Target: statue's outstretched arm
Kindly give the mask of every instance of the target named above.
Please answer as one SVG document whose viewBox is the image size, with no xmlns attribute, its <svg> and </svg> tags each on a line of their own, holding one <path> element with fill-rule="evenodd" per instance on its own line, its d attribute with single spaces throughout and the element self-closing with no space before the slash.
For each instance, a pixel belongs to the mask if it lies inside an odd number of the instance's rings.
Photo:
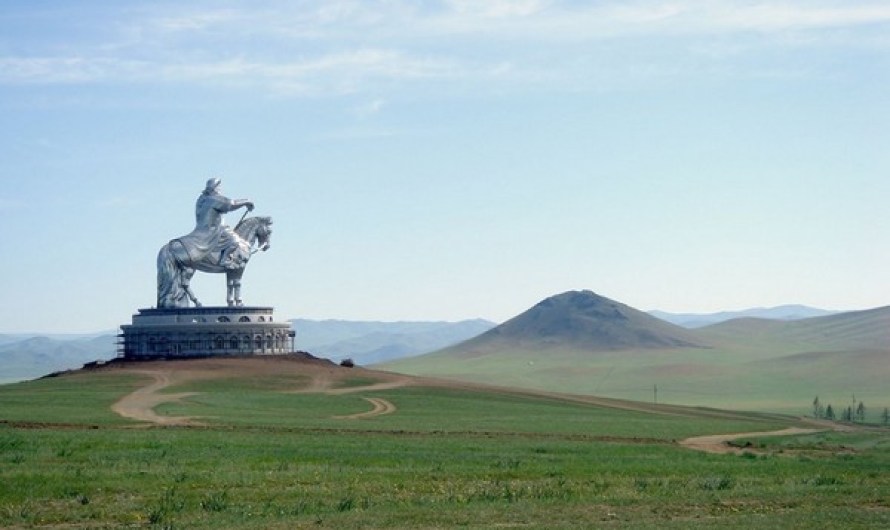
<svg viewBox="0 0 890 530">
<path fill-rule="evenodd" d="M 247 199 L 239 199 L 235 200 L 230 200 L 230 211 L 243 207 L 246 207 L 248 211 L 252 211 L 254 208 L 254 203 Z"/>
</svg>

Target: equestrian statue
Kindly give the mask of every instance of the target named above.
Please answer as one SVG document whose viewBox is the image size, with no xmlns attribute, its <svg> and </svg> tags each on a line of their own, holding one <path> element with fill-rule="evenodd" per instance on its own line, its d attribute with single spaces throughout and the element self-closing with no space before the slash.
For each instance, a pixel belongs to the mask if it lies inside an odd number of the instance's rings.
<svg viewBox="0 0 890 530">
<path fill-rule="evenodd" d="M 219 190 L 221 182 L 219 178 L 211 178 L 195 203 L 196 225 L 193 231 L 186 235 L 172 240 L 160 249 L 157 260 L 157 308 L 178 308 L 189 307 L 190 302 L 200 308 L 200 303 L 188 284 L 196 271 L 215 273 L 225 273 L 227 277 L 227 302 L 228 306 L 243 305 L 240 292 L 242 275 L 251 256 L 259 250 L 268 250 L 270 243 L 272 217 L 246 217 L 254 208 L 254 203 L 248 200 L 232 200 L 222 195 Z M 225 224 L 223 214 L 245 207 L 243 216 L 234 229 Z"/>
</svg>

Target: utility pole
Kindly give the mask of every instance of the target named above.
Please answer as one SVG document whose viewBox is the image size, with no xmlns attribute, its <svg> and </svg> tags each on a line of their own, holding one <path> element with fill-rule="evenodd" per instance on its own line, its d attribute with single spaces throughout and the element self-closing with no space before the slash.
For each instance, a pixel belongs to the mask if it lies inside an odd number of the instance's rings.
<svg viewBox="0 0 890 530">
<path fill-rule="evenodd" d="M 653 389 L 654 395 L 654 403 L 656 404 L 658 403 L 657 399 L 657 395 L 658 391 L 657 388 L 657 384 L 655 384 Z"/>
</svg>

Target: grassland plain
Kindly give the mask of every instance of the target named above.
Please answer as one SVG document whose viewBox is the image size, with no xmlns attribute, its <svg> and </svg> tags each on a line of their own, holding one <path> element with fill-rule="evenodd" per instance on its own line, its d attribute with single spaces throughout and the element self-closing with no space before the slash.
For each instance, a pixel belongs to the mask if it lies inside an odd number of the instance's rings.
<svg viewBox="0 0 890 530">
<path fill-rule="evenodd" d="M 890 435 L 880 429 L 751 440 L 752 451 L 741 456 L 704 454 L 679 447 L 677 439 L 700 434 L 767 431 L 797 424 L 790 418 L 766 414 L 723 413 L 716 410 L 603 406 L 554 395 L 414 382 L 405 386 L 372 390 L 375 382 L 391 376 L 370 371 L 326 368 L 324 376 L 335 379 L 327 390 L 350 389 L 344 393 L 308 392 L 319 375 L 295 362 L 279 369 L 252 373 L 247 369 L 212 370 L 198 366 L 201 377 L 179 379 L 163 392 L 195 394 L 156 407 L 159 414 L 192 416 L 200 425 L 157 427 L 122 419 L 110 410 L 119 397 L 155 381 L 147 375 L 120 370 L 86 372 L 0 387 L 0 527 L 302 528 L 489 528 L 493 527 L 580 528 L 603 527 L 682 528 L 694 525 L 731 528 L 770 527 L 876 528 L 890 526 Z M 383 398 L 397 407 L 394 413 L 358 420 L 336 419 L 371 407 L 362 397 Z"/>
<path fill-rule="evenodd" d="M 409 374 L 447 378 L 542 390 L 560 389 L 565 392 L 595 395 L 648 402 L 671 403 L 692 406 L 705 405 L 737 410 L 760 410 L 799 415 L 809 413 L 814 397 L 819 396 L 822 403 L 845 407 L 851 403 L 852 396 L 866 404 L 870 421 L 878 421 L 883 407 L 890 407 L 890 387 L 886 383 L 890 375 L 890 352 L 874 350 L 796 353 L 777 343 L 770 349 L 720 345 L 709 348 L 583 352 L 568 349 L 545 351 L 517 348 L 491 355 L 455 360 L 447 351 L 383 364 L 381 368 Z"/>
<path fill-rule="evenodd" d="M 838 410 L 864 402 L 868 420 L 878 421 L 885 406 L 890 407 L 890 320 L 890 306 L 793 321 L 742 318 L 692 330 L 680 328 L 625 305 L 587 291 L 570 291 L 547 299 L 501 325 L 473 339 L 433 353 L 382 364 L 381 368 L 404 373 L 543 390 L 551 390 L 643 401 L 697 406 L 701 405 L 742 410 L 762 410 L 800 415 L 808 412 L 814 397 Z"/>
</svg>

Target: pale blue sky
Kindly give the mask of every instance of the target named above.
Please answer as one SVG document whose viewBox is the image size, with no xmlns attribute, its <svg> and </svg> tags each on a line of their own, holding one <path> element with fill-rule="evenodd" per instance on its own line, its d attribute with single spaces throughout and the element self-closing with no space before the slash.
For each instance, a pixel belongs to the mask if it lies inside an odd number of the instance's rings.
<svg viewBox="0 0 890 530">
<path fill-rule="evenodd" d="M 890 305 L 890 6 L 887 2 L 683 0 L 572 2 L 527 0 L 210 2 L 1 2 L 0 17 L 0 210 L 6 222 L 0 278 L 0 332 L 105 330 L 127 322 L 135 309 L 155 304 L 155 253 L 167 241 L 192 230 L 194 201 L 209 176 L 220 176 L 227 196 L 254 199 L 258 213 L 275 218 L 273 248 L 253 259 L 245 273 L 245 302 L 276 307 L 278 317 L 407 320 L 508 319 L 550 294 L 586 288 L 641 309 L 696 312 L 798 303 L 841 310 Z M 198 275 L 193 286 L 206 305 L 224 303 L 224 279 L 217 275 Z"/>
</svg>

